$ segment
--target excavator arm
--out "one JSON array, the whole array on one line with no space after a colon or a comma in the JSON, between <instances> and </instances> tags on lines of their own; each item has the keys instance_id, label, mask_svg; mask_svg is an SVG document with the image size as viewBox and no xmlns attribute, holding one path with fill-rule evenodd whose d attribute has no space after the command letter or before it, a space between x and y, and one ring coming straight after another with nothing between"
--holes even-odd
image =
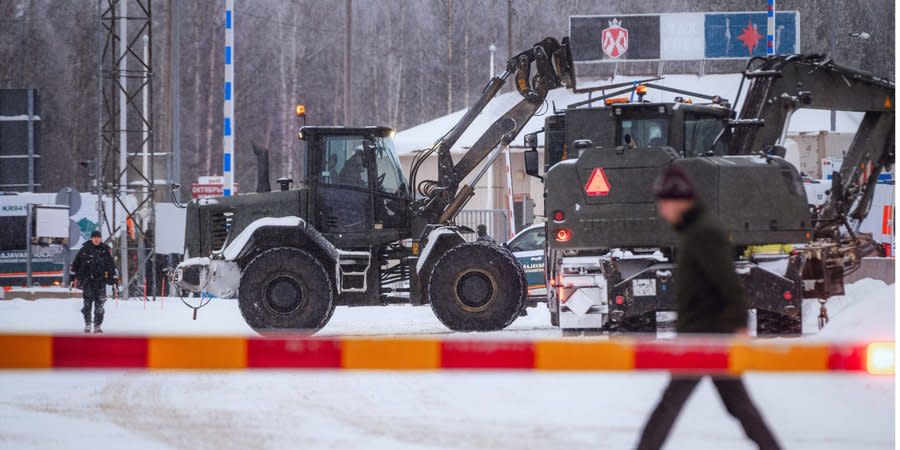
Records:
<instances>
[{"instance_id":1,"label":"excavator arm","mask_svg":"<svg viewBox=\"0 0 900 450\"><path fill-rule=\"evenodd\" d=\"M868 213L878 176L882 171L890 169L894 159L894 83L861 71L836 64L829 56L814 55L790 55L750 59L742 84L749 82L741 113L731 124L734 130L729 153L739 155L766 151L773 143L780 144L784 141L793 114L800 109L814 109L864 112L864 118L845 156L839 176L834 177L834 188L831 192L831 199L818 214L816 237L833 236L836 230L845 224L845 218L862 221Z\"/></svg>"},{"instance_id":2,"label":"excavator arm","mask_svg":"<svg viewBox=\"0 0 900 450\"><path fill-rule=\"evenodd\" d=\"M871 237L856 234L850 224L851 220L861 222L868 214L880 172L891 169L894 159L894 83L861 71L836 64L831 58L820 55L788 55L753 59L749 62L739 89L738 99L745 83L749 84L740 115L730 123L733 129L729 153L739 155L766 152L783 142L789 127L791 117L798 109L818 109L863 112L864 117L845 155L840 172L834 173L828 202L814 212L812 240L798 251L797 261L802 261L802 279L812 282L811 287L804 290L804 296L825 299L833 295L843 294L843 277L860 266L861 258L876 251L877 246Z\"/></svg>"},{"instance_id":3,"label":"excavator arm","mask_svg":"<svg viewBox=\"0 0 900 450\"><path fill-rule=\"evenodd\" d=\"M509 60L505 72L488 83L481 95L454 127L430 148L421 152L413 161L411 175L411 189L416 189L423 198L417 201L414 208L416 218L420 224L445 224L450 222L474 194L474 186L500 153L502 149L514 140L524 126L542 105L549 90L562 86L574 88L574 78L567 36L560 42L553 38L547 38ZM514 75L517 90L524 98L495 121L465 154L455 163L449 151L490 101L495 97L510 75ZM438 158L438 179L416 183L417 173L423 162L435 152ZM460 188L460 184L480 165L482 169L469 183Z\"/></svg>"},{"instance_id":4,"label":"excavator arm","mask_svg":"<svg viewBox=\"0 0 900 450\"><path fill-rule=\"evenodd\" d=\"M836 64L831 58L822 55L813 54L809 55L789 55L753 58L748 62L741 85L740 91L748 84L740 115L731 124L734 128L734 134L729 154L744 155L758 152L766 146L784 139L793 113L800 109L839 110L893 115L894 83L861 71ZM734 104L738 104L742 92L739 92Z\"/></svg>"}]
</instances>

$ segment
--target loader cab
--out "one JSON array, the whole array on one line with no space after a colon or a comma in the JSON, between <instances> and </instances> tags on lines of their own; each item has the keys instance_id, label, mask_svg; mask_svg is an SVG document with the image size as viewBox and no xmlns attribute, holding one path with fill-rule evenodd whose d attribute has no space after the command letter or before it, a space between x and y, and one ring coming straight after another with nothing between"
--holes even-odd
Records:
<instances>
[{"instance_id":1,"label":"loader cab","mask_svg":"<svg viewBox=\"0 0 900 450\"><path fill-rule=\"evenodd\" d=\"M302 127L299 137L305 142L307 151L308 177L310 188L310 221L327 239L340 248L362 248L407 237L409 233L409 196L406 178L403 174L392 139L393 130L386 127Z\"/></svg>"}]
</instances>

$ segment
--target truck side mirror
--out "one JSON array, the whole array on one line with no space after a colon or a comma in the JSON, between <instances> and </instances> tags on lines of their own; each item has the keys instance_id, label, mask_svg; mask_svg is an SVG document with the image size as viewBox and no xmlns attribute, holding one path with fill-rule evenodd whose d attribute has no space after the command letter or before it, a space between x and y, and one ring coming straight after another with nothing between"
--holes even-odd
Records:
<instances>
[{"instance_id":1,"label":"truck side mirror","mask_svg":"<svg viewBox=\"0 0 900 450\"><path fill-rule=\"evenodd\" d=\"M537 150L534 149L530 150L523 151L525 170L526 174L530 176L537 177L543 181L543 178L539 174L539 155Z\"/></svg>"},{"instance_id":2,"label":"truck side mirror","mask_svg":"<svg viewBox=\"0 0 900 450\"><path fill-rule=\"evenodd\" d=\"M538 145L537 133L531 133L524 136L524 141L525 147L532 150L536 150Z\"/></svg>"}]
</instances>

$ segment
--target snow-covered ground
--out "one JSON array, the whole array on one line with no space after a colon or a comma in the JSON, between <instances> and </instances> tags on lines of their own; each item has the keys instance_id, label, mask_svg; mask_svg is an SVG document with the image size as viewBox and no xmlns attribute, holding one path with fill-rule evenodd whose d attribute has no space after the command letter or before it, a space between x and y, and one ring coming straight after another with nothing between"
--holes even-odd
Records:
<instances>
[{"instance_id":1,"label":"snow-covered ground","mask_svg":"<svg viewBox=\"0 0 900 450\"><path fill-rule=\"evenodd\" d=\"M435 373L339 372L313 372L155 373L149 372L25 372L0 374L0 448L84 449L226 449L289 448L312 449L632 449L644 419L653 406L668 377L663 374ZM786 449L893 449L893 379L839 375L752 375L747 376L748 388ZM669 449L752 449L737 423L727 415L708 380L703 382L689 401L668 442Z\"/></svg>"},{"instance_id":2,"label":"snow-covered ground","mask_svg":"<svg viewBox=\"0 0 900 450\"><path fill-rule=\"evenodd\" d=\"M0 448L31 449L87 448L91 449L222 448L373 448L396 449L595 448L630 449L668 377L662 373L339 372L335 371L282 372L0 371ZM824 374L750 374L745 377L752 394L786 449L894 449L894 377ZM197 321L176 298L160 302L108 301L105 328L108 333L151 334L253 334L241 318L234 300L215 300L200 311ZM805 340L894 339L894 287L870 279L847 286L847 296L828 301L831 322L822 332L815 334L816 302L805 303ZM708 380L703 382L689 401L668 442L669 449L753 449L736 422L727 415ZM429 308L396 306L380 308L339 308L323 335L450 334L432 315ZM80 300L0 301L0 332L78 332L81 326ZM536 308L506 330L488 335L518 338L557 337L544 308Z\"/></svg>"},{"instance_id":3,"label":"snow-covered ground","mask_svg":"<svg viewBox=\"0 0 900 450\"><path fill-rule=\"evenodd\" d=\"M236 299L215 299L199 310L197 321L192 319L192 311L177 298L166 297L153 301L109 299L106 303L106 318L103 326L106 333L125 334L159 334L256 335L241 318ZM803 309L805 338L837 340L872 339L892 340L894 335L894 287L875 280L867 279L846 286L847 295L830 299L827 303L828 313L835 320L817 334L818 301L805 299ZM339 307L328 325L319 332L319 336L439 335L456 336L435 318L430 308L404 305L393 305L384 307ZM82 331L81 299L40 299L35 301L12 300L0 301L0 332L70 333ZM528 309L528 315L519 318L508 328L499 332L468 334L462 336L521 338L560 337L559 329L550 326L549 312L544 305ZM197 305L199 299L184 299L190 304Z\"/></svg>"}]
</instances>

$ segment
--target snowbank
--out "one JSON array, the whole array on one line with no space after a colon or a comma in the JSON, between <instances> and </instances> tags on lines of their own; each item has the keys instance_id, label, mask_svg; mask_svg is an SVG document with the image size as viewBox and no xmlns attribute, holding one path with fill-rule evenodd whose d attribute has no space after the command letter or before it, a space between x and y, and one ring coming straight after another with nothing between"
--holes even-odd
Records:
<instances>
[{"instance_id":1,"label":"snowbank","mask_svg":"<svg viewBox=\"0 0 900 450\"><path fill-rule=\"evenodd\" d=\"M826 326L811 338L816 340L845 341L850 340L857 341L894 340L895 298L895 286L874 279L864 279L846 286L846 295L829 299L826 305L830 320ZM816 330L819 307L817 300L807 300L803 307L808 311L804 316L804 328Z\"/></svg>"}]
</instances>

